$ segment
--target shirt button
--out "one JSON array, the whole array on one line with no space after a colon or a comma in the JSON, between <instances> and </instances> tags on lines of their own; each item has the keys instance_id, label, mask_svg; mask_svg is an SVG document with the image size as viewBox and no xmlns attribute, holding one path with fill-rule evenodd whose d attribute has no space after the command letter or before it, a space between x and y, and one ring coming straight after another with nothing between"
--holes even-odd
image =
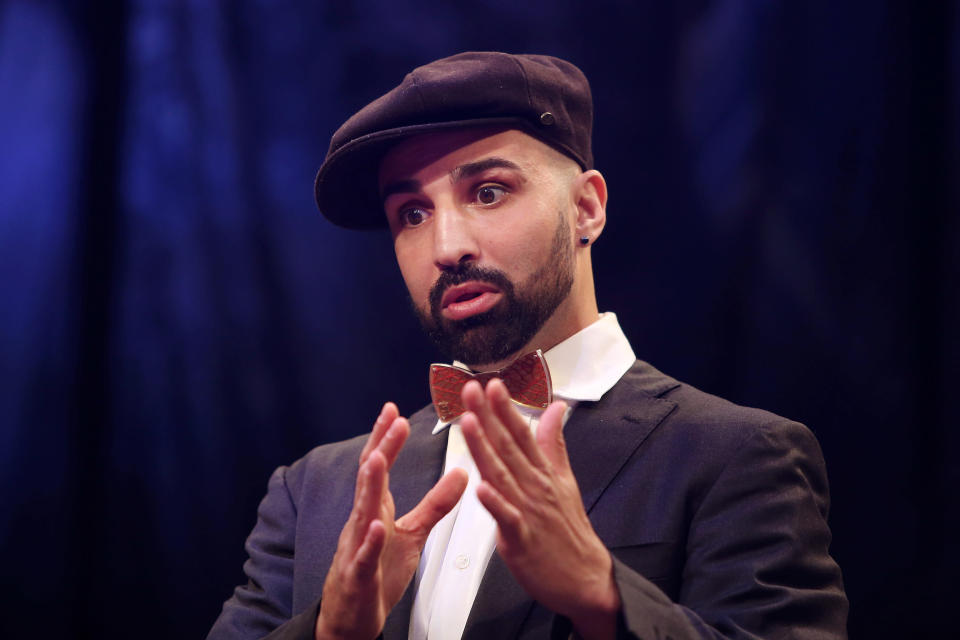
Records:
<instances>
[{"instance_id":1,"label":"shirt button","mask_svg":"<svg viewBox=\"0 0 960 640\"><path fill-rule=\"evenodd\" d=\"M455 565L458 569L462 570L467 568L470 561L468 555L461 554L456 557L455 561Z\"/></svg>"}]
</instances>

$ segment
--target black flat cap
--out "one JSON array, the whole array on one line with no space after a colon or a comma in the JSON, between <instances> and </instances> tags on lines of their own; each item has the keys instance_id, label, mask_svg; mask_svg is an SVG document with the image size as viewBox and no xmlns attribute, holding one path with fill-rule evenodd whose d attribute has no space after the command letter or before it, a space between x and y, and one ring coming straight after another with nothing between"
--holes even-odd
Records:
<instances>
[{"instance_id":1,"label":"black flat cap","mask_svg":"<svg viewBox=\"0 0 960 640\"><path fill-rule=\"evenodd\" d=\"M497 52L466 52L432 62L411 71L397 87L366 106L344 123L333 136L327 155L316 177L315 198L320 211L333 223L342 227L360 229L382 228L387 226L377 185L380 160L387 149L408 136L449 128L502 124L520 129L552 146L573 159L585 170L593 166L591 147L592 101L588 80L577 67L561 59L542 55L514 55Z\"/></svg>"}]
</instances>

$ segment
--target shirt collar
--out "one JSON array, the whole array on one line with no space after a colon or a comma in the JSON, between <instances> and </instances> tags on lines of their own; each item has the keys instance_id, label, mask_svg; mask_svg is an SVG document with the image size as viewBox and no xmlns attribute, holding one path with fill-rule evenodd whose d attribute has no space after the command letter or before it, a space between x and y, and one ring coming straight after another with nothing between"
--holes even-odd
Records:
<instances>
[{"instance_id":1,"label":"shirt collar","mask_svg":"<svg viewBox=\"0 0 960 640\"><path fill-rule=\"evenodd\" d=\"M607 311L596 321L546 352L544 356L550 369L554 395L564 399L583 401L598 401L634 364L636 357L614 314Z\"/></svg>"},{"instance_id":2,"label":"shirt collar","mask_svg":"<svg viewBox=\"0 0 960 640\"><path fill-rule=\"evenodd\" d=\"M544 355L549 368L555 397L575 401L598 401L634 364L636 357L614 314L607 312L600 315L598 320L550 349ZM449 423L438 421L433 433L440 433ZM458 366L466 368L462 363L454 362Z\"/></svg>"}]
</instances>

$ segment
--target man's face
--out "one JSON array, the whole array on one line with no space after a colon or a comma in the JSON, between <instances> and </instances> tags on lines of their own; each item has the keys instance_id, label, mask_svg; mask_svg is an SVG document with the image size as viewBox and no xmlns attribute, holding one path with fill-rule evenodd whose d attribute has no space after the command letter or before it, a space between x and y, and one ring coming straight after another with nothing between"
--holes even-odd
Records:
<instances>
[{"instance_id":1,"label":"man's face","mask_svg":"<svg viewBox=\"0 0 960 640\"><path fill-rule=\"evenodd\" d=\"M525 349L548 348L578 330L567 316L567 302L576 274L571 224L575 215L570 185L579 172L577 165L539 141L517 130L468 129L421 135L400 143L385 156L380 168L380 186L400 268L421 323L445 355L472 365L498 366Z\"/></svg>"}]
</instances>

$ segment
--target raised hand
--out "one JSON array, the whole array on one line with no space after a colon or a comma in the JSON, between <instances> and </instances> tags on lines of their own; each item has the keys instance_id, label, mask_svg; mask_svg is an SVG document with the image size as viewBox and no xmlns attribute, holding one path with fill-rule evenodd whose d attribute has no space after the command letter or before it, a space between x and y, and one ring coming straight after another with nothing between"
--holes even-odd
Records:
<instances>
[{"instance_id":1,"label":"raised hand","mask_svg":"<svg viewBox=\"0 0 960 640\"><path fill-rule=\"evenodd\" d=\"M316 640L332 638L376 638L382 629L387 614L400 599L416 569L422 548L431 529L458 501L467 484L467 474L461 469L455 469L443 476L415 508L396 521L394 503L389 490L389 471L409 434L409 423L400 416L394 403L386 403L361 454L353 507L339 538L337 550L325 581L315 632Z\"/></svg>"},{"instance_id":2,"label":"raised hand","mask_svg":"<svg viewBox=\"0 0 960 640\"><path fill-rule=\"evenodd\" d=\"M567 405L556 401L542 413L535 439L526 421L510 403L508 391L499 379L489 381L485 391L477 382L466 383L461 394L467 410L460 423L466 441L483 480L477 490L478 499L498 523L497 550L516 579L531 596L546 607L570 619L581 636L588 638L613 637L620 600L613 578L610 554L592 528L585 512L577 483L570 466L562 433L563 416Z\"/></svg>"}]
</instances>

